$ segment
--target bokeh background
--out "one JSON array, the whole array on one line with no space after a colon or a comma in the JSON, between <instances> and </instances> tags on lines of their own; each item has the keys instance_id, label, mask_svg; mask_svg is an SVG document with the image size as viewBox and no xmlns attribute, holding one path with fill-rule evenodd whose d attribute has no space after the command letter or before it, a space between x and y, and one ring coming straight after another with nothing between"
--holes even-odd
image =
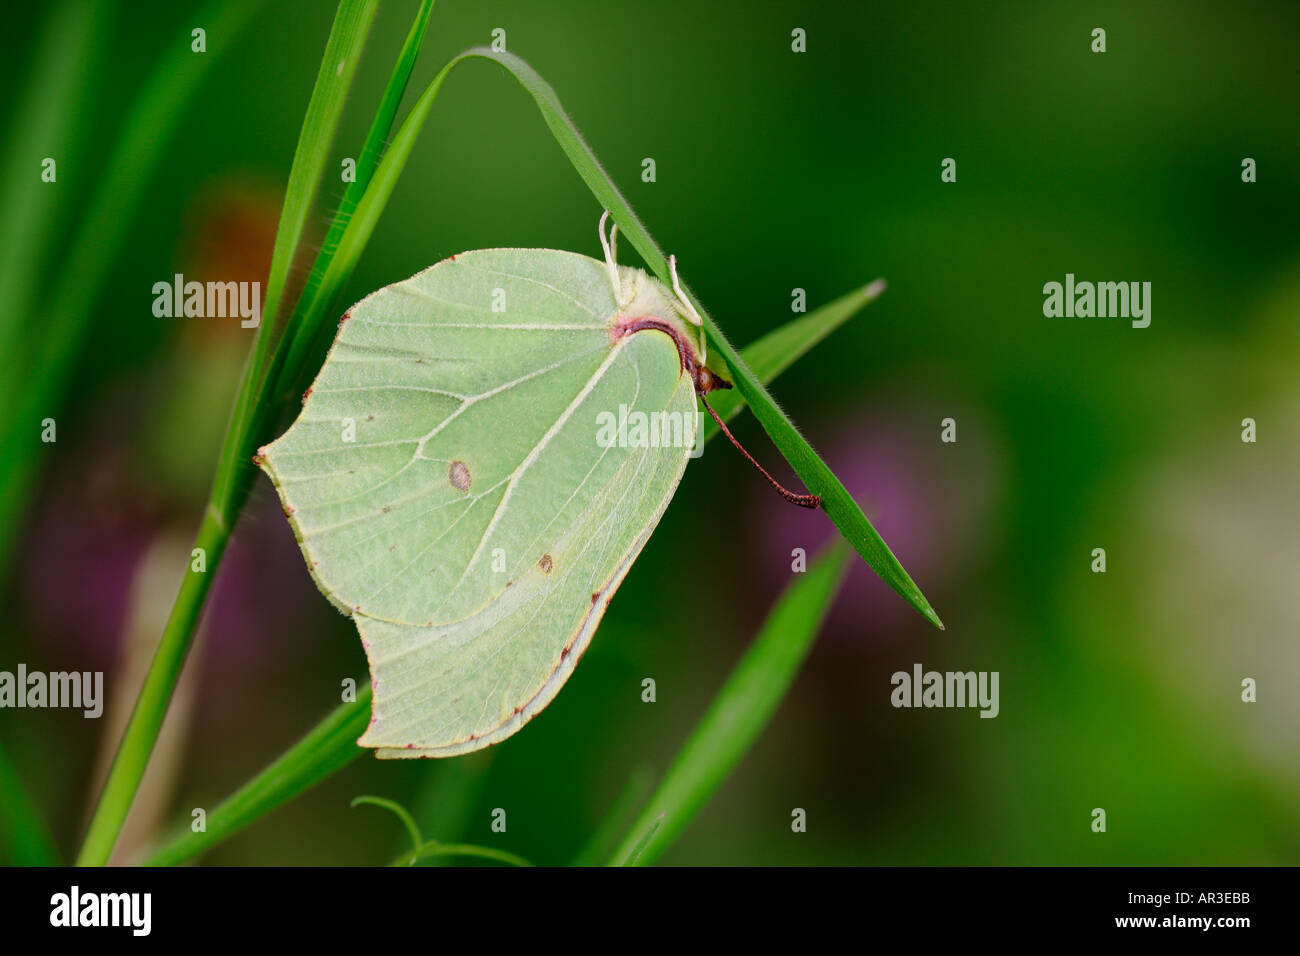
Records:
<instances>
[{"instance_id":1,"label":"bokeh background","mask_svg":"<svg viewBox=\"0 0 1300 956\"><path fill-rule=\"evenodd\" d=\"M936 632L869 573L855 568L799 680L759 743L663 861L684 864L1292 864L1300 860L1300 604L1300 375L1300 130L1296 118L1300 7L1292 3L692 3L616 4L440 1L407 104L447 58L505 28L509 45L552 83L592 146L733 341L741 345L789 320L792 288L805 288L811 308L881 275L889 292L778 380L774 393L849 486L948 625ZM67 711L0 711L0 743L43 813L61 853L71 858L188 553L251 332L230 319L155 319L151 285L171 277L265 280L284 181L333 13L328 2L270 2L210 68L175 133L150 146L162 152L77 352L77 367L9 549L0 628L0 669L105 670L110 707L98 722ZM380 763L367 757L207 855L207 864L375 864L391 859L405 840L394 818L348 801L367 792L406 802L430 837L498 844L542 863L570 860L627 787L645 787L668 763L789 579L791 548L816 549L833 531L828 520L784 506L736 454L716 443L695 463L564 693L519 735L483 753L448 761ZM259 477L118 860L228 795L338 704L340 681L367 673L356 631L313 588L267 480ZM346 296L350 301L461 250L516 244L596 253L597 206L514 81L489 63L470 63L451 77ZM91 44L93 80L66 142L15 142L13 125L48 11L38 4L10 10L1 39L5 157L36 180L39 158L60 148L58 237L78 227L126 111L162 52L201 25L183 2L110 5ZM920 662L928 669L1000 671L1001 712L892 709L890 675ZM1152 282L1152 322L1044 318L1042 286L1070 272L1080 279ZM381 10L330 167L357 150L417 3L392 0ZM41 275L40 300L79 277L59 270L62 238ZM747 417L736 431L764 462L777 454ZM322 194L312 230L320 238L344 187ZM6 345L4 380L28 360L22 336ZM495 807L508 810L508 834L489 831ZM794 807L808 811L807 833L790 832ZM1107 52L1090 52L1092 28L1107 30ZM1258 443L1241 442L1244 417L1258 421ZM1244 677L1258 680L1258 702L1241 702ZM657 680L657 703L641 702L642 678ZM1242 158L1257 160L1258 182L1242 183ZM945 417L957 420L957 443L939 441ZM1107 573L1090 572L1095 547L1107 549ZM957 160L957 182L940 182L943 158ZM807 53L791 52L793 28L807 30ZM1095 807L1107 810L1107 833L1090 830ZM656 182L641 182L643 158L656 160Z\"/></svg>"}]
</instances>

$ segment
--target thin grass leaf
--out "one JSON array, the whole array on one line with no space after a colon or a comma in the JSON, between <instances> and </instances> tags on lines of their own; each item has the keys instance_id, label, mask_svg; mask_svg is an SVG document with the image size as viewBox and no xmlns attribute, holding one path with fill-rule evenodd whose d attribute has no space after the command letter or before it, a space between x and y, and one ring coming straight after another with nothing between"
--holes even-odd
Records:
<instances>
[{"instance_id":1,"label":"thin grass leaf","mask_svg":"<svg viewBox=\"0 0 1300 956\"><path fill-rule=\"evenodd\" d=\"M14 766L10 763L4 751L0 748L0 848L7 851L5 856L9 865L26 866L54 866L59 864L57 851L43 819L23 786Z\"/></svg>"},{"instance_id":2,"label":"thin grass leaf","mask_svg":"<svg viewBox=\"0 0 1300 956\"><path fill-rule=\"evenodd\" d=\"M364 752L354 744L369 723L370 690L367 686L359 693L356 701L340 706L290 749L208 814L206 831L196 833L187 828L145 860L143 866L176 866L202 853L238 832L262 816L274 810L349 764Z\"/></svg>"},{"instance_id":3,"label":"thin grass leaf","mask_svg":"<svg viewBox=\"0 0 1300 956\"><path fill-rule=\"evenodd\" d=\"M762 382L769 383L817 344L881 294L885 288L885 280L877 279L871 283L783 325L747 346L741 353L744 361ZM713 408L724 421L729 421L745 407L744 397L735 389L713 393L710 399ZM702 434L706 440L719 430L712 417L702 417Z\"/></svg>"},{"instance_id":4,"label":"thin grass leaf","mask_svg":"<svg viewBox=\"0 0 1300 956\"><path fill-rule=\"evenodd\" d=\"M414 819L404 806L397 802L389 799L370 795L357 796L352 800L350 806L355 808L361 805L373 805L389 810L401 820L411 839L413 852L418 853L425 842Z\"/></svg>"},{"instance_id":5,"label":"thin grass leaf","mask_svg":"<svg viewBox=\"0 0 1300 956\"><path fill-rule=\"evenodd\" d=\"M744 756L768 722L795 679L847 570L847 550L837 540L788 586L769 615L756 638L693 731L657 789L619 847L610 858L611 865L622 865L625 861L643 865L653 862L680 834ZM641 847L644 836L661 816L663 820Z\"/></svg>"}]
</instances>

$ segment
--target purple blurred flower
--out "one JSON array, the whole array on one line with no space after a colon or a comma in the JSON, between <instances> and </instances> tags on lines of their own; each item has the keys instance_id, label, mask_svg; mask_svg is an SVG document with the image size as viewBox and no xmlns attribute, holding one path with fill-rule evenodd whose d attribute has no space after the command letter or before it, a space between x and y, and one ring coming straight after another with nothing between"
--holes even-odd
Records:
<instances>
[{"instance_id":1,"label":"purple blurred flower","mask_svg":"<svg viewBox=\"0 0 1300 956\"><path fill-rule=\"evenodd\" d=\"M944 590L969 570L995 487L993 456L971 425L976 417L969 412L926 415L878 408L833 425L821 453L906 570L939 611ZM854 564L824 626L822 648L841 652L858 650L930 626L859 558ZM751 522L765 593L776 593L790 581L793 548L804 548L810 561L839 532L823 512L785 506L764 482L754 481L750 495ZM955 445L940 442L940 419L952 414L965 424ZM791 489L798 489L797 479L791 476Z\"/></svg>"}]
</instances>

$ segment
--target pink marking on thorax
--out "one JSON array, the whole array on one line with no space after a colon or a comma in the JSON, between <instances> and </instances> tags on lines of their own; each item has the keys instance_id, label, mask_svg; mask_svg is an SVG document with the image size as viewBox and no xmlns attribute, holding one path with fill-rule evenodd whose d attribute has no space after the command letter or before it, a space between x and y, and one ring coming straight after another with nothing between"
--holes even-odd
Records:
<instances>
[{"instance_id":1,"label":"pink marking on thorax","mask_svg":"<svg viewBox=\"0 0 1300 956\"><path fill-rule=\"evenodd\" d=\"M697 365L693 350L685 338L676 327L669 323L651 316L634 317L619 315L610 331L611 341L616 342L627 336L643 330L651 329L663 332L671 337L678 349L681 371L689 374L694 382L697 378Z\"/></svg>"}]
</instances>

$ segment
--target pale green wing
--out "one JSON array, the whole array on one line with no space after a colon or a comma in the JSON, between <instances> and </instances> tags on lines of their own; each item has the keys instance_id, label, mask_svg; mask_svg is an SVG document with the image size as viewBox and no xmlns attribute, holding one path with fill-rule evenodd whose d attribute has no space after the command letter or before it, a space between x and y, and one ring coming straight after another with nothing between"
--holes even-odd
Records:
<instances>
[{"instance_id":1,"label":"pale green wing","mask_svg":"<svg viewBox=\"0 0 1300 956\"><path fill-rule=\"evenodd\" d=\"M617 338L610 333L619 312L605 264L582 256L547 250L484 250L457 257L374 294L351 309L297 422L262 453L319 587L356 619L371 662L374 696L372 725L360 743L382 748L381 756L450 754L481 747L510 735L554 696L588 641L611 595L661 515L681 476L695 429L694 389L670 336L652 329ZM664 416L656 443L599 440L601 421L635 419L635 414ZM666 290L640 272L624 269L640 291L634 308L678 323Z\"/></svg>"},{"instance_id":2,"label":"pale green wing","mask_svg":"<svg viewBox=\"0 0 1300 956\"><path fill-rule=\"evenodd\" d=\"M454 755L486 746L508 737L550 702L573 670L617 588L662 515L683 473L687 455L681 449L640 449L622 457L621 465L538 561L485 610L466 620L440 627L417 628L356 617L371 665L374 699L372 723L360 744L384 748L379 757ZM694 390L670 379L678 356L665 336L637 333L624 351L641 367L646 382L636 408L663 410L694 427Z\"/></svg>"}]
</instances>

